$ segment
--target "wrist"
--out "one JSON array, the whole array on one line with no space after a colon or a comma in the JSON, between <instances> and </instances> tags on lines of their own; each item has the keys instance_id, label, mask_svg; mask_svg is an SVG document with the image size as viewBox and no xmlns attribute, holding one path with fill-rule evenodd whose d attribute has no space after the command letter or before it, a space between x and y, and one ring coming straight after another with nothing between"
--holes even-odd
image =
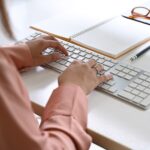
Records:
<instances>
[{"instance_id":1,"label":"wrist","mask_svg":"<svg viewBox=\"0 0 150 150\"><path fill-rule=\"evenodd\" d=\"M86 95L87 93L85 89L80 85L77 83L67 82L63 82L58 84L60 85L58 86L72 86L76 88L80 88L82 92Z\"/></svg>"}]
</instances>

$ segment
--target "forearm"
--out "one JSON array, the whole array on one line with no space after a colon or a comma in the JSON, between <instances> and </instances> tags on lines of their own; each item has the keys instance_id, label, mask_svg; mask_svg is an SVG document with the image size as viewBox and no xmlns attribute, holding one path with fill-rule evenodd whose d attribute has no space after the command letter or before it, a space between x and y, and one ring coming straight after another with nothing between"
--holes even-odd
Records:
<instances>
[{"instance_id":1,"label":"forearm","mask_svg":"<svg viewBox=\"0 0 150 150\"><path fill-rule=\"evenodd\" d=\"M12 63L13 62L17 69L23 69L23 68L32 66L33 62L32 58L31 53L27 45L25 44L19 44L21 45L16 45L6 46L0 47L0 53L3 53L5 56L7 60L8 61Z\"/></svg>"},{"instance_id":2,"label":"forearm","mask_svg":"<svg viewBox=\"0 0 150 150\"><path fill-rule=\"evenodd\" d=\"M84 150L88 149L91 142L91 138L89 136L86 132L87 124L87 99L81 88L75 85L71 84L72 85L65 85L61 86L54 91L45 109L43 116L43 121L41 125L41 128L46 131L54 129L53 135L58 136L59 138L59 134L57 134L58 130L61 133L65 134L66 136L70 137L70 141L67 141L63 144L68 145L73 143L77 149ZM49 134L51 135L51 131Z\"/></svg>"}]
</instances>

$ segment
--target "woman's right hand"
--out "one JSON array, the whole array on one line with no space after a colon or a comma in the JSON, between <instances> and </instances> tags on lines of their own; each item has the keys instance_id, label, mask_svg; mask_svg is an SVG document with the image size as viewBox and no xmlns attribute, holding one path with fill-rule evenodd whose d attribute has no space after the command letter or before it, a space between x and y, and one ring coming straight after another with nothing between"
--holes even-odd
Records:
<instances>
[{"instance_id":1,"label":"woman's right hand","mask_svg":"<svg viewBox=\"0 0 150 150\"><path fill-rule=\"evenodd\" d=\"M59 85L68 84L75 84L81 87L85 93L86 94L88 94L99 85L99 84L109 80L112 79L112 75L111 74L105 75L97 76L97 73L103 71L103 66L99 64L98 63L97 65L95 60L90 60L89 62L85 63L84 63L80 61L75 61L59 76L58 81Z\"/></svg>"}]
</instances>

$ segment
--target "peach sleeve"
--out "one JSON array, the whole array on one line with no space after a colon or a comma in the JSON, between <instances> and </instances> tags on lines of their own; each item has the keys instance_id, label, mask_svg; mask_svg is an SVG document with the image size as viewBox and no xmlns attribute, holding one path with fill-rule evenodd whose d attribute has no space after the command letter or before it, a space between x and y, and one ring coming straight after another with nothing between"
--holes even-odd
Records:
<instances>
[{"instance_id":1,"label":"peach sleeve","mask_svg":"<svg viewBox=\"0 0 150 150\"><path fill-rule=\"evenodd\" d=\"M29 50L26 45L21 45L19 46L0 47L0 106L1 113L0 114L0 149L11 150L48 150L85 150L89 148L91 141L91 137L86 133L87 117L87 99L85 95L81 89L76 85L63 85L54 90L54 91L49 99L44 111L40 128L38 125L35 119L34 120L33 112L28 94L25 88L19 73L18 70L23 68L32 66L32 58Z\"/></svg>"}]
</instances>

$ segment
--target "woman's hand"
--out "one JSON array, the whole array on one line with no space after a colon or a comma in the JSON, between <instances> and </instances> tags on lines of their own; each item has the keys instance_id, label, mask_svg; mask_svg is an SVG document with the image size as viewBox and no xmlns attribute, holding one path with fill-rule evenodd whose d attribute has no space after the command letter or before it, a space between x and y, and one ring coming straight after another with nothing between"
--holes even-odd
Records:
<instances>
[{"instance_id":1,"label":"woman's hand","mask_svg":"<svg viewBox=\"0 0 150 150\"><path fill-rule=\"evenodd\" d=\"M111 79L112 79L112 75L111 74L105 75L97 76L97 73L103 71L103 66L99 64L98 63L97 65L95 60L90 60L90 61L86 63L82 63L81 61L74 61L59 77L58 81L59 85L68 84L74 84L78 85L82 88L86 95L87 94L88 94L99 85L99 84Z\"/></svg>"},{"instance_id":2,"label":"woman's hand","mask_svg":"<svg viewBox=\"0 0 150 150\"><path fill-rule=\"evenodd\" d=\"M66 55L68 55L67 51L54 37L50 36L42 36L38 38L37 39L26 42L26 43L28 46L31 52L31 53L33 60L33 66L35 66L50 62L56 61L62 58L64 53L64 55L68 56ZM61 53L59 53L57 52L50 55L42 55L42 52L48 48L54 48L61 52ZM61 54L62 52L63 54Z\"/></svg>"}]
</instances>

